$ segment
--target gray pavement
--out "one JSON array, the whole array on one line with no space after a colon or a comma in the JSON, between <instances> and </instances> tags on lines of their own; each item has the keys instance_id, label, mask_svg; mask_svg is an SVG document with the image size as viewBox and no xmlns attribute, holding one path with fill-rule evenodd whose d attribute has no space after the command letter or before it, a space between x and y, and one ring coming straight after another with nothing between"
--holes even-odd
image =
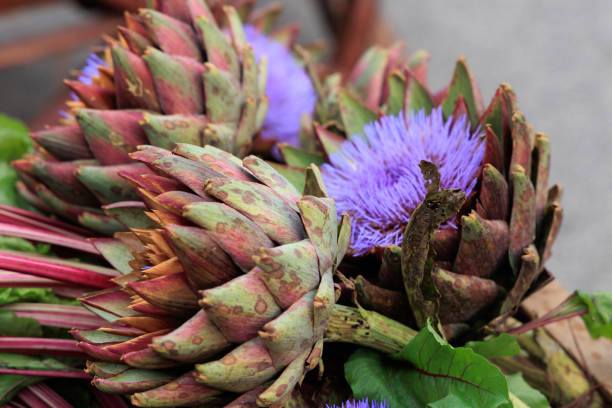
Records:
<instances>
[{"instance_id":1,"label":"gray pavement","mask_svg":"<svg viewBox=\"0 0 612 408\"><path fill-rule=\"evenodd\" d=\"M609 209L612 201L612 126L612 26L608 23L612 12L612 2L604 0L584 2L566 0L462 1L420 1L384 0L383 12L398 37L406 42L408 50L427 49L432 56L430 67L430 86L436 89L446 84L450 78L457 56L464 55L480 83L484 98L488 101L499 83L508 81L516 91L521 109L537 130L548 133L551 138L553 155L551 180L562 184L565 190L563 201L565 212L564 224L548 267L566 287L590 290L612 290L612 276L608 268L607 256L612 253L612 214ZM43 107L45 100L58 92L61 77L83 57L84 49L58 60L45 61L20 70L0 71L0 110L27 119ZM321 39L325 34L315 12L302 0L285 0L287 7L286 20L301 19L304 23L303 40ZM73 18L75 11L61 11L38 13L26 22L7 27L8 19L0 19L0 44L18 31L29 30L51 20L57 25L64 18Z\"/></svg>"}]
</instances>

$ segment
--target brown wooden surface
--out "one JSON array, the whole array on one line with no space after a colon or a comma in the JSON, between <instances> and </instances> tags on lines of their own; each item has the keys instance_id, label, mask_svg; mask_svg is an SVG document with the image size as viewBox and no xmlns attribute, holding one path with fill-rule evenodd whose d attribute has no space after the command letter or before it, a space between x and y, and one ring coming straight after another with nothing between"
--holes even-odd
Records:
<instances>
[{"instance_id":1,"label":"brown wooden surface","mask_svg":"<svg viewBox=\"0 0 612 408\"><path fill-rule=\"evenodd\" d=\"M67 28L42 35L23 39L9 43L0 47L0 70L11 67L24 65L39 60L48 56L55 55L67 52L85 44L93 42L100 38L102 33L111 33L123 19L117 16L112 16L77 26Z\"/></svg>"},{"instance_id":2,"label":"brown wooden surface","mask_svg":"<svg viewBox=\"0 0 612 408\"><path fill-rule=\"evenodd\" d=\"M0 0L0 13L5 12L12 9L20 7L49 3L56 2L65 1L67 0Z\"/></svg>"},{"instance_id":3,"label":"brown wooden surface","mask_svg":"<svg viewBox=\"0 0 612 408\"><path fill-rule=\"evenodd\" d=\"M590 372L596 381L601 385L600 390L611 403L612 401L612 341L602 338L595 340L591 338L581 317L575 317L545 326L546 330L555 338L586 371ZM552 282L523 301L522 307L532 319L543 315L557 306L571 294L556 281ZM576 346L576 342L580 347L580 352Z\"/></svg>"}]
</instances>

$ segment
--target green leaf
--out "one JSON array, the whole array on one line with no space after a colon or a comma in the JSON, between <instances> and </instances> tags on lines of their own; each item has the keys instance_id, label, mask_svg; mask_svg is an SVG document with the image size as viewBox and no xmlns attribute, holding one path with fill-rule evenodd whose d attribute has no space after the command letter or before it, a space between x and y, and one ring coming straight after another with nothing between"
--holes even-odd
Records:
<instances>
[{"instance_id":1,"label":"green leaf","mask_svg":"<svg viewBox=\"0 0 612 408\"><path fill-rule=\"evenodd\" d=\"M478 113L476 108L475 95L476 90L473 85L470 73L464 59L460 58L457 62L451 83L449 87L448 92L442 104L443 115L447 118L453 114L456 102L459 96L463 96L469 111L471 123L474 125L478 122Z\"/></svg>"},{"instance_id":2,"label":"green leaf","mask_svg":"<svg viewBox=\"0 0 612 408\"><path fill-rule=\"evenodd\" d=\"M9 353L0 353L0 367L14 369L30 370L53 371L74 371L74 369L60 361L50 357L41 358L34 356Z\"/></svg>"},{"instance_id":3,"label":"green leaf","mask_svg":"<svg viewBox=\"0 0 612 408\"><path fill-rule=\"evenodd\" d=\"M322 154L315 152L310 152L303 149L296 148L288 144L283 143L278 146L285 161L288 166L304 168L310 166L311 162L318 166L326 162L325 158Z\"/></svg>"},{"instance_id":4,"label":"green leaf","mask_svg":"<svg viewBox=\"0 0 612 408\"><path fill-rule=\"evenodd\" d=\"M18 251L37 254L42 255L49 255L51 246L48 244L37 244L35 245L30 242L18 237L9 237L0 235L0 249L5 249Z\"/></svg>"},{"instance_id":5,"label":"green leaf","mask_svg":"<svg viewBox=\"0 0 612 408\"><path fill-rule=\"evenodd\" d=\"M22 388L26 387L42 380L42 378L38 377L15 375L0 375L0 405L3 406L9 402Z\"/></svg>"},{"instance_id":6,"label":"green leaf","mask_svg":"<svg viewBox=\"0 0 612 408\"><path fill-rule=\"evenodd\" d=\"M18 181L16 172L10 165L9 163L0 161L0 204L16 206L21 206L25 204L15 189L15 183Z\"/></svg>"},{"instance_id":7,"label":"green leaf","mask_svg":"<svg viewBox=\"0 0 612 408\"><path fill-rule=\"evenodd\" d=\"M584 305L588 309L588 313L582 316L583 319L592 338L596 339L602 336L608 338L612 338L612 292L593 292L577 291L576 293L578 298Z\"/></svg>"},{"instance_id":8,"label":"green leaf","mask_svg":"<svg viewBox=\"0 0 612 408\"><path fill-rule=\"evenodd\" d=\"M3 114L0 114L0 161L10 161L18 159L24 154L30 151L31 145L27 126L22 122L16 119L11 118Z\"/></svg>"},{"instance_id":9,"label":"green leaf","mask_svg":"<svg viewBox=\"0 0 612 408\"><path fill-rule=\"evenodd\" d=\"M359 135L364 136L364 126L367 124L378 120L378 115L360 102L356 98L345 91L341 91L339 99L340 112L347 136L348 139L353 139L354 136Z\"/></svg>"},{"instance_id":10,"label":"green leaf","mask_svg":"<svg viewBox=\"0 0 612 408\"><path fill-rule=\"evenodd\" d=\"M408 88L405 109L407 113L413 112L417 112L424 110L426 115L429 115L434 107L434 104L430 94L426 89L415 77L411 77L408 81Z\"/></svg>"},{"instance_id":11,"label":"green leaf","mask_svg":"<svg viewBox=\"0 0 612 408\"><path fill-rule=\"evenodd\" d=\"M520 353L520 346L516 338L516 336L505 333L482 341L471 341L465 344L465 347L471 348L473 350L477 353L487 358L499 357L517 355Z\"/></svg>"},{"instance_id":12,"label":"green leaf","mask_svg":"<svg viewBox=\"0 0 612 408\"><path fill-rule=\"evenodd\" d=\"M460 407L512 407L506 380L500 369L469 348L455 348L446 343L434 330L429 322L404 349L390 359L372 350L360 349L353 354L345 365L345 374L356 398L386 399L391 407L400 408L426 407L433 403L435 407L444 407L453 402L460 401L464 405L454 405ZM457 398L449 397L453 393Z\"/></svg>"},{"instance_id":13,"label":"green leaf","mask_svg":"<svg viewBox=\"0 0 612 408\"><path fill-rule=\"evenodd\" d=\"M273 161L268 163L276 170L285 178L301 193L304 191L306 176L306 169L302 168L297 168L275 163Z\"/></svg>"},{"instance_id":14,"label":"green leaf","mask_svg":"<svg viewBox=\"0 0 612 408\"><path fill-rule=\"evenodd\" d=\"M55 304L78 305L78 301L70 299L61 298L55 295L51 289L41 288L5 288L0 291L0 306L8 304L20 302L35 303L48 303Z\"/></svg>"},{"instance_id":15,"label":"green leaf","mask_svg":"<svg viewBox=\"0 0 612 408\"><path fill-rule=\"evenodd\" d=\"M550 404L544 395L539 391L531 387L524 379L521 372L514 373L516 374L506 376L509 392L530 408L550 408Z\"/></svg>"},{"instance_id":16,"label":"green leaf","mask_svg":"<svg viewBox=\"0 0 612 408\"><path fill-rule=\"evenodd\" d=\"M427 408L468 408L471 406L456 394L450 394L445 397L437 401L427 404Z\"/></svg>"},{"instance_id":17,"label":"green leaf","mask_svg":"<svg viewBox=\"0 0 612 408\"><path fill-rule=\"evenodd\" d=\"M0 310L0 336L17 337L43 337L43 332L42 327L39 322L31 318L20 318L13 312L6 310Z\"/></svg>"},{"instance_id":18,"label":"green leaf","mask_svg":"<svg viewBox=\"0 0 612 408\"><path fill-rule=\"evenodd\" d=\"M400 72L393 72L388 78L389 96L387 102L387 114L394 115L398 115L402 110L404 106L404 99L406 84L406 80Z\"/></svg>"}]
</instances>

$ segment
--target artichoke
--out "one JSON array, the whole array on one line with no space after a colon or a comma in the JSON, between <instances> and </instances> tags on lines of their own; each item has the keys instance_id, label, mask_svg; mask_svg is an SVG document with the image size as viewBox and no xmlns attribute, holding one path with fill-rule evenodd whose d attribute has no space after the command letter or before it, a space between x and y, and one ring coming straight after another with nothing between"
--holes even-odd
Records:
<instances>
[{"instance_id":1,"label":"artichoke","mask_svg":"<svg viewBox=\"0 0 612 408\"><path fill-rule=\"evenodd\" d=\"M32 133L38 154L13 163L20 176L19 190L30 203L43 211L81 225L98 234L111 235L116 231L153 226L144 214L142 205L134 202L139 198L125 178L140 176L156 177L145 165L133 162L128 155L139 145L148 144L171 149L178 143L214 146L243 158L251 151L255 139L292 141L297 138L302 113L312 113L316 96L309 78L290 53L297 31L293 25L271 31L282 9L276 4L252 11L254 1L153 0L151 9L141 9L137 14L126 14L126 26L120 27L117 38L106 37L107 46L91 57L77 78L66 82L73 92L73 100L68 101L62 124ZM290 79L295 86L290 92L286 82ZM268 70L267 58L274 59Z\"/></svg>"},{"instance_id":2,"label":"artichoke","mask_svg":"<svg viewBox=\"0 0 612 408\"><path fill-rule=\"evenodd\" d=\"M227 406L250 406L256 402L264 406L279 406L291 397L294 387L306 372L319 364L323 346L323 338L335 301L333 274L346 249L350 227L346 217L338 224L333 200L300 193L264 161L252 155L242 160L211 146L201 147L179 143L173 153L157 147L143 146L130 156L145 163L160 174L155 185L145 179L132 181L150 210L148 214L157 224L157 229L137 229L117 235L117 239L101 238L92 241L109 262L127 274L113 279L117 287L86 295L82 301L89 309L109 318L110 323L95 331L73 330L81 347L92 356L87 369L94 376L93 385L105 392L131 394L132 404L139 406L190 406L235 401ZM321 195L322 189L313 176L309 193Z\"/></svg>"},{"instance_id":3,"label":"artichoke","mask_svg":"<svg viewBox=\"0 0 612 408\"><path fill-rule=\"evenodd\" d=\"M458 60L450 85L434 95L425 85L428 54L417 51L405 65L397 59L401 44L388 49L373 48L366 52L345 85L334 74L318 85L319 98L309 134L313 141L308 148L280 147L289 170L312 161L319 164L329 196L335 199L338 211L349 213L353 225L349 253L354 256L345 262L348 273L362 274L352 281L361 304L409 323L414 317L421 328L427 317L439 316L451 336L473 319L503 318L514 312L523 296L549 276L541 273L561 224L560 186L548 187L550 156L549 137L542 133L535 133L519 110L513 90L508 84L501 84L486 109L476 82L463 57ZM422 207L441 204L430 190L434 183L436 188L455 189L455 208L434 222ZM421 283L433 280L435 289L428 300L439 306L425 313ZM437 180L425 180L421 160L432 162L439 173ZM428 236L420 242L410 239L417 231Z\"/></svg>"}]
</instances>

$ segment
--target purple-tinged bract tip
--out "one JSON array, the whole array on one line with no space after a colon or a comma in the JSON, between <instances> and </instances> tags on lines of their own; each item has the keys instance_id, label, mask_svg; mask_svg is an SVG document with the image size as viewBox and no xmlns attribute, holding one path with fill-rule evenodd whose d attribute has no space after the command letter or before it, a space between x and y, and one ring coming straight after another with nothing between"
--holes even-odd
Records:
<instances>
[{"instance_id":1,"label":"purple-tinged bract tip","mask_svg":"<svg viewBox=\"0 0 612 408\"><path fill-rule=\"evenodd\" d=\"M324 164L321 169L329 195L336 200L338 214L346 212L350 215L352 227L351 247L358 256L377 246L401 245L403 233L412 213L425 197L427 189L419 166L420 160L428 160L437 165L441 176L441 188L460 189L469 195L477 182L478 171L481 165L484 153L484 144L479 135L480 131L471 132L469 120L463 115L455 120L450 116L445 122L441 109L437 107L427 116L424 111L411 114L408 121L403 115L382 117L379 121L367 124L364 128L366 139L356 136L341 145L339 150L329 156L330 164ZM455 226L451 220L445 226Z\"/></svg>"},{"instance_id":2,"label":"purple-tinged bract tip","mask_svg":"<svg viewBox=\"0 0 612 408\"><path fill-rule=\"evenodd\" d=\"M257 62L265 55L267 62L268 77L266 87L266 94L269 100L268 113L263 126L262 134L263 138L272 138L280 142L285 142L295 146L299 146L299 133L302 114L312 114L317 98L313 85L304 68L300 66L290 51L285 46L257 30L254 26L245 25L244 29L248 43L252 46Z\"/></svg>"}]
</instances>

